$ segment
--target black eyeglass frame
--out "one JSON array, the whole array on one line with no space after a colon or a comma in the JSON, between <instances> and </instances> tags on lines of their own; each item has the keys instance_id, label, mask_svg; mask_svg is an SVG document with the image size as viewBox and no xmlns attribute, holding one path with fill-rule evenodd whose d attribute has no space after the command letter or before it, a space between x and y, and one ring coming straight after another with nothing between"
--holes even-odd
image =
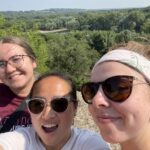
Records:
<instances>
[{"instance_id":1,"label":"black eyeglass frame","mask_svg":"<svg viewBox=\"0 0 150 150\"><path fill-rule=\"evenodd\" d=\"M123 102L131 95L132 91L132 87L134 86L133 84L133 80L137 80L141 82L137 84L146 84L150 85L150 83L149 83L146 81L142 81L136 77L127 75L116 75L118 76L113 76L104 80L105 81L97 82L88 82L86 83L81 86L81 94L84 101L88 104L92 104L92 100L98 91L100 87L101 86L104 93L108 99L114 102L120 103ZM114 79L114 82L116 77L116 79L119 78L125 78L131 81L129 82L130 84L128 87L128 95L124 98L120 100L116 100L107 93L106 94L107 88L106 90L105 84L110 80ZM86 88L90 89L87 91L86 89L87 94L89 91L90 96L89 97L91 98L87 99L86 97L85 88ZM93 89L92 90L89 88L93 87ZM137 85L136 83L135 85Z\"/></svg>"}]
</instances>

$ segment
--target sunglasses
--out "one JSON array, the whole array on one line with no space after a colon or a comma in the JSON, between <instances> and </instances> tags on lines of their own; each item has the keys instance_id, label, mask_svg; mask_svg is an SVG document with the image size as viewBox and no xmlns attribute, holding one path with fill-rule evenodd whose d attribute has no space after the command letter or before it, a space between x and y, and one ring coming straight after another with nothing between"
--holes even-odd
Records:
<instances>
[{"instance_id":1,"label":"sunglasses","mask_svg":"<svg viewBox=\"0 0 150 150\"><path fill-rule=\"evenodd\" d=\"M29 99L26 100L28 110L32 113L34 114L38 114L42 112L46 106L50 104L51 108L56 112L61 113L65 111L67 109L69 101L72 101L69 96L67 97L60 97L52 99L50 102L46 102L47 100L45 98L37 97Z\"/></svg>"},{"instance_id":2,"label":"sunglasses","mask_svg":"<svg viewBox=\"0 0 150 150\"><path fill-rule=\"evenodd\" d=\"M81 89L81 93L84 101L89 104L92 104L92 100L94 96L95 96L99 89L100 85L101 85L103 91L107 98L112 101L117 102L122 102L126 100L131 94L133 85L133 80L140 80L136 78L136 77L124 75L120 75L118 76L114 76L107 79L101 82L89 82L82 85ZM149 84L142 81L141 82L140 84Z\"/></svg>"}]
</instances>

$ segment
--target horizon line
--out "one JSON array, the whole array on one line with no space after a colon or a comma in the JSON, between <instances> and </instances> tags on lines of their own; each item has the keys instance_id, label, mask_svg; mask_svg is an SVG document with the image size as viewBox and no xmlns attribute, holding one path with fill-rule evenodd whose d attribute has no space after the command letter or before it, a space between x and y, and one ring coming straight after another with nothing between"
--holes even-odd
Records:
<instances>
[{"instance_id":1,"label":"horizon line","mask_svg":"<svg viewBox=\"0 0 150 150\"><path fill-rule=\"evenodd\" d=\"M45 11L57 9L69 9L74 10L72 9L81 10L109 10L118 9L116 10L120 9L118 10L125 9L134 9L138 8L136 9L141 8L146 8L150 7L150 6L142 6L140 7L129 7L115 8L53 8L39 9L35 10L37 9L25 10L3 10L1 11L0 9L0 12L18 12L23 11L21 12L35 11Z\"/></svg>"}]
</instances>

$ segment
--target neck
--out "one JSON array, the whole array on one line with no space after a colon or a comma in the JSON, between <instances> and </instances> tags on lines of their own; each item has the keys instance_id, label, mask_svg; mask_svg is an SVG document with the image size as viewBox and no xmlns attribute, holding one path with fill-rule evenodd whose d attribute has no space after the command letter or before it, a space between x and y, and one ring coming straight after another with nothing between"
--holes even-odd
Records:
<instances>
[{"instance_id":1,"label":"neck","mask_svg":"<svg viewBox=\"0 0 150 150\"><path fill-rule=\"evenodd\" d=\"M72 130L70 133L70 130L68 134L66 134L66 136L62 139L64 140L62 140L58 143L56 145L52 145L50 146L46 145L42 142L44 145L46 149L47 150L61 150L70 138L71 136L71 134Z\"/></svg>"},{"instance_id":2,"label":"neck","mask_svg":"<svg viewBox=\"0 0 150 150\"><path fill-rule=\"evenodd\" d=\"M121 150L150 150L150 140L149 142L150 136L150 130L148 127L146 131L145 129L146 132L144 132L135 138L134 138L129 141L125 142L121 144L120 143L121 147Z\"/></svg>"},{"instance_id":3,"label":"neck","mask_svg":"<svg viewBox=\"0 0 150 150\"><path fill-rule=\"evenodd\" d=\"M30 82L26 83L27 84L22 87L14 89L10 89L17 95L23 97L25 97L29 94L33 84L35 80L35 79L34 75L29 81Z\"/></svg>"},{"instance_id":4,"label":"neck","mask_svg":"<svg viewBox=\"0 0 150 150\"><path fill-rule=\"evenodd\" d=\"M136 142L136 144L132 143L133 144L129 143L131 144L127 143L129 144L123 145L121 146L121 150L150 150L150 144L149 143L143 144L145 143L140 144L142 143L137 144Z\"/></svg>"}]
</instances>

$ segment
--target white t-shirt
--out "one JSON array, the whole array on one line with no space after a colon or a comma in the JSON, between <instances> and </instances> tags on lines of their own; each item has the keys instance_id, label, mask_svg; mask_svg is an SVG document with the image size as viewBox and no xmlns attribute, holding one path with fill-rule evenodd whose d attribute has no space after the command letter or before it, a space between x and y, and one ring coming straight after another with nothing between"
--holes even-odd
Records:
<instances>
[{"instance_id":1,"label":"white t-shirt","mask_svg":"<svg viewBox=\"0 0 150 150\"><path fill-rule=\"evenodd\" d=\"M33 128L32 127L29 127L25 128L20 128L12 132L8 132L6 133L0 134L0 144L3 148L5 150L45 150L44 146L43 146ZM73 128L72 129L72 133L70 138L68 141L61 150L110 150L110 149L109 145L105 143L103 139L96 133L85 129Z\"/></svg>"}]
</instances>

